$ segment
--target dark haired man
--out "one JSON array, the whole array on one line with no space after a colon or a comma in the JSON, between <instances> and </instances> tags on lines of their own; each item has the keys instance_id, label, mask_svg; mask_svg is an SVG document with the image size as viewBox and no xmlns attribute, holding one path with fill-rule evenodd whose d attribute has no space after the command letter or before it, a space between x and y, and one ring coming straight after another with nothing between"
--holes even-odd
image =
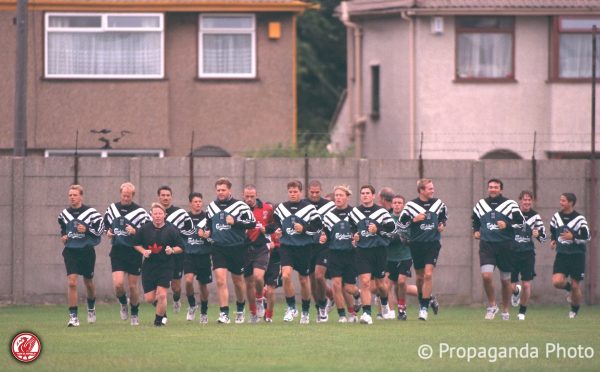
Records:
<instances>
[{"instance_id":1,"label":"dark haired man","mask_svg":"<svg viewBox=\"0 0 600 372\"><path fill-rule=\"evenodd\" d=\"M493 277L494 268L498 266L501 275L502 295L502 320L509 320L508 306L510 302L511 292L512 252L512 243L514 239L514 228L521 228L524 221L523 216L516 202L506 198L502 195L503 183L498 179L493 178L488 181L488 197L480 200L474 207L472 217L473 237L480 240L479 254L483 285L488 301L485 317L486 320L493 320L499 309L496 304Z\"/></svg>"},{"instance_id":2,"label":"dark haired man","mask_svg":"<svg viewBox=\"0 0 600 372\"><path fill-rule=\"evenodd\" d=\"M569 313L569 318L573 319L577 316L582 299L581 282L584 278L585 270L585 264L586 244L591 238L590 231L585 217L577 212L574 208L576 201L576 196L572 193L562 193L559 200L560 210L553 215L550 225L551 235L551 247L556 250L556 255L554 263L552 282L555 288L563 289L571 293L571 309ZM567 281L570 276L571 282Z\"/></svg>"}]
</instances>

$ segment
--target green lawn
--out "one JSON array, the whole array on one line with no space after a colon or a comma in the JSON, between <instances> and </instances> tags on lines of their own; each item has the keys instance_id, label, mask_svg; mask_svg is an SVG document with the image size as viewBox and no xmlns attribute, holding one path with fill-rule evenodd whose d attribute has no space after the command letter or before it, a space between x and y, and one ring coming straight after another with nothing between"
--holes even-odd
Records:
<instances>
[{"instance_id":1,"label":"green lawn","mask_svg":"<svg viewBox=\"0 0 600 372\"><path fill-rule=\"evenodd\" d=\"M442 308L438 317L431 314L428 322L416 321L416 308L410 308L409 321L376 321L370 326L358 324L337 324L337 313L332 312L328 323L301 326L296 322L289 324L282 322L282 308L277 309L274 324L217 325L215 321L217 308L209 308L210 324L203 326L185 320L185 313L170 314L168 326L159 328L152 327L153 309L145 304L140 308L141 326L133 327L118 318L118 305L97 305L98 321L92 325L86 324L84 312L79 328L66 328L68 313L64 306L20 306L0 307L0 336L5 346L0 356L0 371L33 369L38 370L254 370L334 370L341 371L374 370L538 370L598 370L600 365L600 306L583 306L578 317L572 320L567 318L568 306L532 306L525 321L517 321L514 310L510 321L483 321L484 308ZM40 337L43 345L42 355L30 365L20 364L10 354L10 343L14 335L23 330L33 331ZM423 343L432 346L433 354L429 360L419 359L418 350ZM476 356L467 361L469 351ZM504 359L503 352L513 354ZM551 351L558 348L561 354Z\"/></svg>"}]
</instances>

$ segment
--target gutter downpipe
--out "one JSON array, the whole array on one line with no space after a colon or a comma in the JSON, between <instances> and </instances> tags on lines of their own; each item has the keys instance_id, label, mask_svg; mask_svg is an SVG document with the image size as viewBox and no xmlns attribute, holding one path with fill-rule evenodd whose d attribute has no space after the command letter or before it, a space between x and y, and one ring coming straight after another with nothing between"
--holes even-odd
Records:
<instances>
[{"instance_id":1,"label":"gutter downpipe","mask_svg":"<svg viewBox=\"0 0 600 372\"><path fill-rule=\"evenodd\" d=\"M353 127L355 147L355 158L363 158L364 131L367 119L362 112L362 62L361 58L362 52L362 31L360 26L350 21L347 1L340 2L341 16L341 20L347 29L352 29L354 37L354 45L353 49L354 53L353 59L354 75L355 84L349 84L352 80L349 76L348 80L350 91L350 96L353 102L349 105L350 118Z\"/></svg>"},{"instance_id":2,"label":"gutter downpipe","mask_svg":"<svg viewBox=\"0 0 600 372\"><path fill-rule=\"evenodd\" d=\"M409 159L415 159L416 151L416 101L415 97L416 93L415 62L415 26L414 19L410 16L415 15L403 10L401 13L401 18L409 22L409 101Z\"/></svg>"}]
</instances>

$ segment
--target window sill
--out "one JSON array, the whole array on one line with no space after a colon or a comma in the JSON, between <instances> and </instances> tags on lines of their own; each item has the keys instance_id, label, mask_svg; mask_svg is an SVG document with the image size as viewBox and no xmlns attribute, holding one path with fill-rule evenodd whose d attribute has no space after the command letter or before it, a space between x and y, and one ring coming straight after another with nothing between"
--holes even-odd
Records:
<instances>
[{"instance_id":1,"label":"window sill","mask_svg":"<svg viewBox=\"0 0 600 372\"><path fill-rule=\"evenodd\" d=\"M198 81L199 82L211 82L220 83L218 82L228 83L232 82L239 83L252 83L260 81L260 77L204 77L200 77L196 76L194 80Z\"/></svg>"},{"instance_id":2,"label":"window sill","mask_svg":"<svg viewBox=\"0 0 600 372\"><path fill-rule=\"evenodd\" d=\"M563 83L572 84L572 83L579 84L591 84L592 80L592 78L552 78L545 81L550 84L552 84L558 83L559 84L565 84ZM600 83L600 77L596 77L596 84Z\"/></svg>"},{"instance_id":3,"label":"window sill","mask_svg":"<svg viewBox=\"0 0 600 372\"><path fill-rule=\"evenodd\" d=\"M110 83L119 82L125 83L132 82L146 82L150 83L157 82L165 82L170 80L166 77L160 78L101 78L103 77L95 78L63 78L65 77L57 78L41 76L39 81L50 82L95 82L99 83L106 82L112 82Z\"/></svg>"},{"instance_id":4,"label":"window sill","mask_svg":"<svg viewBox=\"0 0 600 372\"><path fill-rule=\"evenodd\" d=\"M478 83L476 84L482 83L486 84L487 83L519 83L517 82L519 81L514 78L456 78L451 82L460 84L469 83Z\"/></svg>"}]
</instances>

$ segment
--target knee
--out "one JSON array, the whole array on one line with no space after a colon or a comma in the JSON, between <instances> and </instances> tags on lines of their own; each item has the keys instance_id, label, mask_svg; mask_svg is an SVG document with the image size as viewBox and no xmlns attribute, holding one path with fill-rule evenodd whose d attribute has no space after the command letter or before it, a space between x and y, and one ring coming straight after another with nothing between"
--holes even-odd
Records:
<instances>
[{"instance_id":1,"label":"knee","mask_svg":"<svg viewBox=\"0 0 600 372\"><path fill-rule=\"evenodd\" d=\"M552 283L555 288L559 288L560 289L564 287L565 283L564 284L565 280L562 278L552 278Z\"/></svg>"},{"instance_id":2,"label":"knee","mask_svg":"<svg viewBox=\"0 0 600 372\"><path fill-rule=\"evenodd\" d=\"M292 280L291 279L291 271L287 270L286 270L282 272L282 279L286 281Z\"/></svg>"},{"instance_id":3,"label":"knee","mask_svg":"<svg viewBox=\"0 0 600 372\"><path fill-rule=\"evenodd\" d=\"M483 272L482 274L482 278L484 282L492 282L493 276L493 272Z\"/></svg>"},{"instance_id":4,"label":"knee","mask_svg":"<svg viewBox=\"0 0 600 372\"><path fill-rule=\"evenodd\" d=\"M423 280L427 281L431 281L433 277L433 273L430 271L429 272L425 272L423 276Z\"/></svg>"}]
</instances>

